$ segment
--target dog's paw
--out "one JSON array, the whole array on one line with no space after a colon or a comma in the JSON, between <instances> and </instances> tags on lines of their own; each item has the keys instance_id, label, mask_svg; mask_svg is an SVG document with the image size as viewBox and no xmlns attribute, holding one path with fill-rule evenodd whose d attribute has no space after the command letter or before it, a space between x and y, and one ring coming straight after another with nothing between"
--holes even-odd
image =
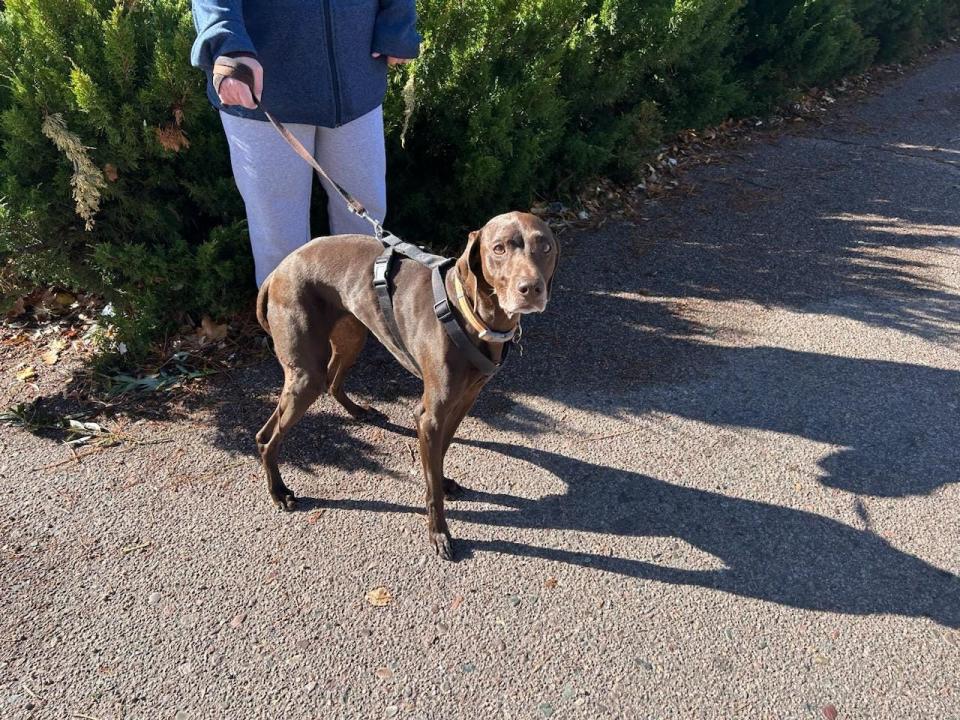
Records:
<instances>
[{"instance_id":1,"label":"dog's paw","mask_svg":"<svg viewBox=\"0 0 960 720\"><path fill-rule=\"evenodd\" d=\"M292 492L287 492L273 497L274 504L277 506L278 510L289 512L296 510L296 498Z\"/></svg>"},{"instance_id":2,"label":"dog's paw","mask_svg":"<svg viewBox=\"0 0 960 720\"><path fill-rule=\"evenodd\" d=\"M448 531L444 532L430 532L430 541L439 557L444 560L451 561L454 559L452 547L452 540Z\"/></svg>"},{"instance_id":3,"label":"dog's paw","mask_svg":"<svg viewBox=\"0 0 960 720\"><path fill-rule=\"evenodd\" d=\"M350 416L354 419L359 420L364 420L375 414L371 405L363 402L351 402L351 406L344 406Z\"/></svg>"},{"instance_id":4,"label":"dog's paw","mask_svg":"<svg viewBox=\"0 0 960 720\"><path fill-rule=\"evenodd\" d=\"M464 492L464 488L451 478L444 477L443 483L443 487L445 498L450 499L455 499L461 496Z\"/></svg>"}]
</instances>

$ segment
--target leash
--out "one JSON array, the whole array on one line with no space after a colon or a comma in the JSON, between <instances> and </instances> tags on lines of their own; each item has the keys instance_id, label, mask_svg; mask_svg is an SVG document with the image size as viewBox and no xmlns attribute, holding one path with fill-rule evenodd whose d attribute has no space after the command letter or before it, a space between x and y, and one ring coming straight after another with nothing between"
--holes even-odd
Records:
<instances>
[{"instance_id":1,"label":"leash","mask_svg":"<svg viewBox=\"0 0 960 720\"><path fill-rule=\"evenodd\" d=\"M223 80L229 77L243 82L249 87L253 101L291 148L313 168L321 178L325 179L346 204L350 212L364 219L372 225L376 239L386 246L383 252L375 261L373 285L396 350L395 355L402 365L422 380L422 371L402 340L393 308L390 280L395 257L399 254L431 269L431 283L434 299L434 313L451 340L479 372L490 378L497 373L509 354L509 341L519 339L515 329L508 332L491 331L476 315L466 300L464 288L458 274L453 275L457 302L463 315L484 341L504 343L501 361L496 363L471 341L464 331L453 310L445 286L445 274L455 263L454 259L431 254L385 230L377 219L370 215L362 203L328 175L314 157L292 133L264 107L255 92L255 78L251 67L234 58L220 57L214 66L212 78L214 89L218 92Z\"/></svg>"}]
</instances>

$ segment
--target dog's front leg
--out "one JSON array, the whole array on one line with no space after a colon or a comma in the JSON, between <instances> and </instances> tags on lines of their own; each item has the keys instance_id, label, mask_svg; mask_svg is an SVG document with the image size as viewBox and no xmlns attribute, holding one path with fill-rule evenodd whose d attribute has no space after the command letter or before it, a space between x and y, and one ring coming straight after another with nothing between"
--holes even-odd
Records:
<instances>
[{"instance_id":1,"label":"dog's front leg","mask_svg":"<svg viewBox=\"0 0 960 720\"><path fill-rule=\"evenodd\" d=\"M421 460L426 484L426 507L429 539L439 556L446 560L453 560L451 539L444 512L444 483L443 470L444 438L444 424L450 410L427 390L420 405L415 412L415 419L419 442Z\"/></svg>"}]
</instances>

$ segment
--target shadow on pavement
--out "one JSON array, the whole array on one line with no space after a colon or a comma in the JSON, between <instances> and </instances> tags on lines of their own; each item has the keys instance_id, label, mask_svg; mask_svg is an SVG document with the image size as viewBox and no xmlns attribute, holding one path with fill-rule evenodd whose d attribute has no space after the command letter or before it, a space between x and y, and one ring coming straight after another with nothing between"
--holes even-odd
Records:
<instances>
[{"instance_id":1,"label":"shadow on pavement","mask_svg":"<svg viewBox=\"0 0 960 720\"><path fill-rule=\"evenodd\" d=\"M798 608L852 614L892 614L928 618L949 628L960 628L960 578L899 550L876 534L812 513L671 484L637 473L591 463L558 454L519 446L482 441L464 441L468 444L539 466L568 485L565 493L537 499L465 490L462 499L448 504L448 518L486 525L540 530L551 529L617 536L678 538L720 560L723 569L690 570L667 567L656 562L505 541L455 540L455 551L461 556L480 551L540 558L666 583L699 586ZM421 508L373 501L312 501L328 507L359 511L422 512ZM470 510L470 501L501 506L495 510Z\"/></svg>"}]
</instances>

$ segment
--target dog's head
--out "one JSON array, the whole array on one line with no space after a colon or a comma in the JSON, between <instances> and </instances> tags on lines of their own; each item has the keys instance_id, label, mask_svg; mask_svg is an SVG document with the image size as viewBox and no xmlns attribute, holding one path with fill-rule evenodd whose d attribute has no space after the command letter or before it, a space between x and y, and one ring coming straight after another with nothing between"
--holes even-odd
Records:
<instances>
[{"instance_id":1,"label":"dog's head","mask_svg":"<svg viewBox=\"0 0 960 720\"><path fill-rule=\"evenodd\" d=\"M479 230L470 232L467 247L456 263L461 277L474 296L478 292L493 296L501 309L509 315L543 312L549 299L559 256L559 247L548 225L537 217L529 213L511 212L492 218Z\"/></svg>"}]
</instances>

